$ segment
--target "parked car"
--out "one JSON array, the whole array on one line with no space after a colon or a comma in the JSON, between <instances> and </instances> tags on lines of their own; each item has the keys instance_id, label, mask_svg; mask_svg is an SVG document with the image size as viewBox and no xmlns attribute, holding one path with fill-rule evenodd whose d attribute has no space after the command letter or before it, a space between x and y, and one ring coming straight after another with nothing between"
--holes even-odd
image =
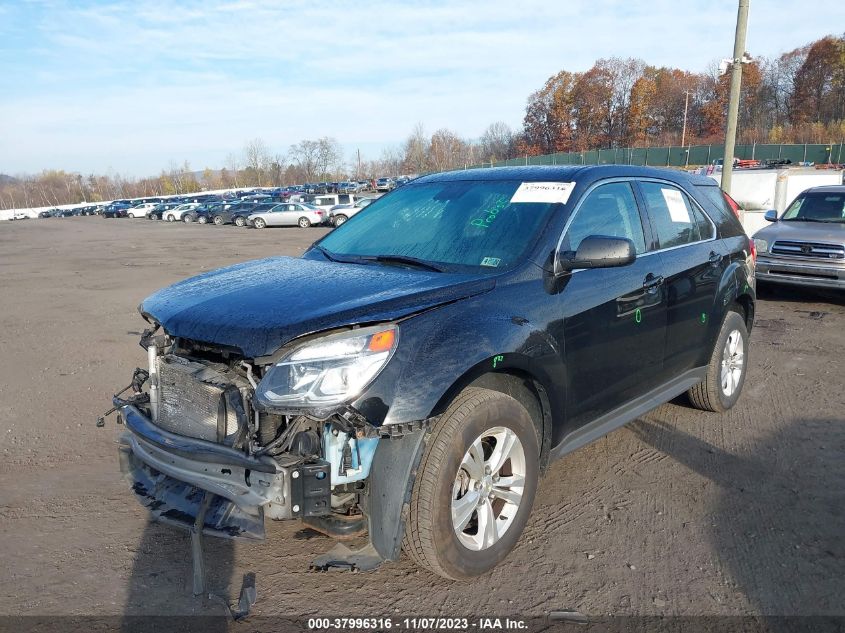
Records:
<instances>
[{"instance_id":1,"label":"parked car","mask_svg":"<svg viewBox=\"0 0 845 633\"><path fill-rule=\"evenodd\" d=\"M389 192L395 188L395 181L391 178L387 177L383 177L376 180L375 190L381 192Z\"/></svg>"},{"instance_id":2,"label":"parked car","mask_svg":"<svg viewBox=\"0 0 845 633\"><path fill-rule=\"evenodd\" d=\"M127 210L127 217L134 219L137 218L147 218L150 212L160 204L156 202L145 202L132 207Z\"/></svg>"},{"instance_id":3,"label":"parked car","mask_svg":"<svg viewBox=\"0 0 845 633\"><path fill-rule=\"evenodd\" d=\"M269 211L279 203L271 202L267 203L252 203L253 206L249 207L240 208L232 213L232 223L239 227L245 227L250 225L248 219L250 215L257 213L263 213Z\"/></svg>"},{"instance_id":4,"label":"parked car","mask_svg":"<svg viewBox=\"0 0 845 633\"><path fill-rule=\"evenodd\" d=\"M336 205L330 208L328 220L329 224L338 227L360 211L375 201L375 198L360 198L352 204L348 204Z\"/></svg>"},{"instance_id":5,"label":"parked car","mask_svg":"<svg viewBox=\"0 0 845 633\"><path fill-rule=\"evenodd\" d=\"M302 228L307 228L313 225L320 225L326 222L328 212L305 203L280 203L266 211L249 215L248 220L249 224L255 228L260 229L270 226L298 226Z\"/></svg>"},{"instance_id":6,"label":"parked car","mask_svg":"<svg viewBox=\"0 0 845 633\"><path fill-rule=\"evenodd\" d=\"M40 212L39 211L38 217L39 219L43 219L53 217L52 212L51 210L44 210Z\"/></svg>"},{"instance_id":7,"label":"parked car","mask_svg":"<svg viewBox=\"0 0 845 633\"><path fill-rule=\"evenodd\" d=\"M780 217L775 210L767 211L765 218L773 224L756 232L753 236L758 255L757 278L767 283L824 288L845 289L845 186L822 186L808 189L799 194Z\"/></svg>"},{"instance_id":8,"label":"parked car","mask_svg":"<svg viewBox=\"0 0 845 633\"><path fill-rule=\"evenodd\" d=\"M169 222L181 221L185 214L197 208L202 203L184 203L168 210L162 212L162 218Z\"/></svg>"},{"instance_id":9,"label":"parked car","mask_svg":"<svg viewBox=\"0 0 845 633\"><path fill-rule=\"evenodd\" d=\"M202 203L182 216L183 222L188 223L196 222L200 224L206 224L213 221L212 219L215 212L222 210L223 206L229 203L217 202L212 202L210 203Z\"/></svg>"},{"instance_id":10,"label":"parked car","mask_svg":"<svg viewBox=\"0 0 845 633\"><path fill-rule=\"evenodd\" d=\"M370 569L405 552L418 564L446 578L468 579L490 571L513 550L529 517L539 477L550 460L560 458L684 392L696 408L720 413L736 405L744 384L755 303L753 247L712 179L662 169L604 165L589 167L523 167L447 172L418 178L315 243L301 258L280 257L241 263L180 282L145 299L138 309L151 326L142 337L152 379L136 371L136 382L154 381L148 390L136 384L137 395L112 400L126 426L119 443L121 467L139 500L158 518L189 528L205 516L204 532L234 538L264 538L264 519L295 520L341 538L366 533L367 545L357 550L341 545L313 561L314 568Z\"/></svg>"},{"instance_id":11,"label":"parked car","mask_svg":"<svg viewBox=\"0 0 845 633\"><path fill-rule=\"evenodd\" d=\"M161 203L157 204L150 209L147 215L148 219L153 220L162 220L163 215L166 211L177 208L182 203L170 202L165 203Z\"/></svg>"},{"instance_id":12,"label":"parked car","mask_svg":"<svg viewBox=\"0 0 845 633\"><path fill-rule=\"evenodd\" d=\"M323 210L327 212L333 207L338 205L353 204L357 199L356 195L340 193L341 194L323 194L312 196L308 196L305 201L306 203Z\"/></svg>"},{"instance_id":13,"label":"parked car","mask_svg":"<svg viewBox=\"0 0 845 633\"><path fill-rule=\"evenodd\" d=\"M243 202L236 204L227 204L213 214L212 218L212 223L218 226L235 222L235 216L242 217L244 222L241 226L245 225L245 218L257 207L257 203Z\"/></svg>"},{"instance_id":14,"label":"parked car","mask_svg":"<svg viewBox=\"0 0 845 633\"><path fill-rule=\"evenodd\" d=\"M105 206L102 210L101 215L105 218L124 218L128 217L128 210L130 207L129 203L124 201L115 201Z\"/></svg>"},{"instance_id":15,"label":"parked car","mask_svg":"<svg viewBox=\"0 0 845 633\"><path fill-rule=\"evenodd\" d=\"M29 217L26 213L19 211L14 211L11 216L10 220L16 221L17 220L24 220L29 219ZM41 217L40 213L38 217Z\"/></svg>"}]
</instances>

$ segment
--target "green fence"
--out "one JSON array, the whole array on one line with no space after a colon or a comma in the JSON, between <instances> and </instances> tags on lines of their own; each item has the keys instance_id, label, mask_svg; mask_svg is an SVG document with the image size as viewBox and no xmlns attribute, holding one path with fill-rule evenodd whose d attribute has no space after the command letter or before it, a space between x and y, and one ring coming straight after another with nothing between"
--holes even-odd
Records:
<instances>
[{"instance_id":1,"label":"green fence","mask_svg":"<svg viewBox=\"0 0 845 633\"><path fill-rule=\"evenodd\" d=\"M679 146L640 148L612 148L580 152L558 153L535 156L528 156L478 165L472 167L491 167L525 165L574 165L597 164L620 164L646 166L672 166L677 167L709 165L724 157L724 144L711 145ZM739 159L776 160L790 160L793 164L808 163L845 163L845 148L841 142L828 144L741 144L735 146L735 157Z\"/></svg>"}]
</instances>

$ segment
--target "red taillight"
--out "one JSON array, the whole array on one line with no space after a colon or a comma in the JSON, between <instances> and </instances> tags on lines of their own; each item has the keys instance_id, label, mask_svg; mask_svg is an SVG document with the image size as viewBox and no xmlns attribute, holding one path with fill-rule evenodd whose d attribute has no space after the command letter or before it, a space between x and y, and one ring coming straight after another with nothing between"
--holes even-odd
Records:
<instances>
[{"instance_id":1,"label":"red taillight","mask_svg":"<svg viewBox=\"0 0 845 633\"><path fill-rule=\"evenodd\" d=\"M740 208L737 202L733 200L731 196L725 192L722 193L728 205L734 213L738 220L741 217L739 212Z\"/></svg>"},{"instance_id":2,"label":"red taillight","mask_svg":"<svg viewBox=\"0 0 845 633\"><path fill-rule=\"evenodd\" d=\"M749 243L749 247L751 256L753 262L756 263L757 255L756 245L753 239L749 237L748 239Z\"/></svg>"}]
</instances>

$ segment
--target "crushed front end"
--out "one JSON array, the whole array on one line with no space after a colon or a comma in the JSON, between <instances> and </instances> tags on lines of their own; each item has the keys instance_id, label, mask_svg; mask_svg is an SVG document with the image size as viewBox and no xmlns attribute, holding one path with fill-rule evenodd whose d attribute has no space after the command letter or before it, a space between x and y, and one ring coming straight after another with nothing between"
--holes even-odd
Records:
<instances>
[{"instance_id":1,"label":"crushed front end","mask_svg":"<svg viewBox=\"0 0 845 633\"><path fill-rule=\"evenodd\" d=\"M359 388L382 368L395 347L396 330L392 327L359 330L321 338L315 344L296 345L267 359L246 359L235 350L169 336L156 324L142 336L141 344L147 351L148 369L136 371L132 397L115 396L114 405L126 429L119 442L120 466L137 497L157 520L194 530L199 516L204 534L230 538L263 539L265 519L302 519L307 525L339 539L359 535L367 529L366 498L370 492L368 479L380 438L379 430L348 406L335 402L352 388ZM398 555L397 533L388 545L371 549L370 566ZM395 469L395 448L387 449L388 469Z\"/></svg>"}]
</instances>

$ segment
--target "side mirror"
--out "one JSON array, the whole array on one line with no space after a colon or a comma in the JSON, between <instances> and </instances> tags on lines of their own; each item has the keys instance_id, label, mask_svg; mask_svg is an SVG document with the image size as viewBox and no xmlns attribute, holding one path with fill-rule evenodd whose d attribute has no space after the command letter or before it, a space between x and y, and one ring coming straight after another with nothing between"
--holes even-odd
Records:
<instances>
[{"instance_id":1,"label":"side mirror","mask_svg":"<svg viewBox=\"0 0 845 633\"><path fill-rule=\"evenodd\" d=\"M764 219L769 222L777 222L778 220L778 215L776 210L767 210L764 215Z\"/></svg>"},{"instance_id":2,"label":"side mirror","mask_svg":"<svg viewBox=\"0 0 845 633\"><path fill-rule=\"evenodd\" d=\"M636 258L636 253L634 245L631 239L596 235L591 235L582 240L576 252L566 251L557 253L555 259L555 274L560 274L577 269L617 267L628 265L634 262Z\"/></svg>"}]
</instances>

